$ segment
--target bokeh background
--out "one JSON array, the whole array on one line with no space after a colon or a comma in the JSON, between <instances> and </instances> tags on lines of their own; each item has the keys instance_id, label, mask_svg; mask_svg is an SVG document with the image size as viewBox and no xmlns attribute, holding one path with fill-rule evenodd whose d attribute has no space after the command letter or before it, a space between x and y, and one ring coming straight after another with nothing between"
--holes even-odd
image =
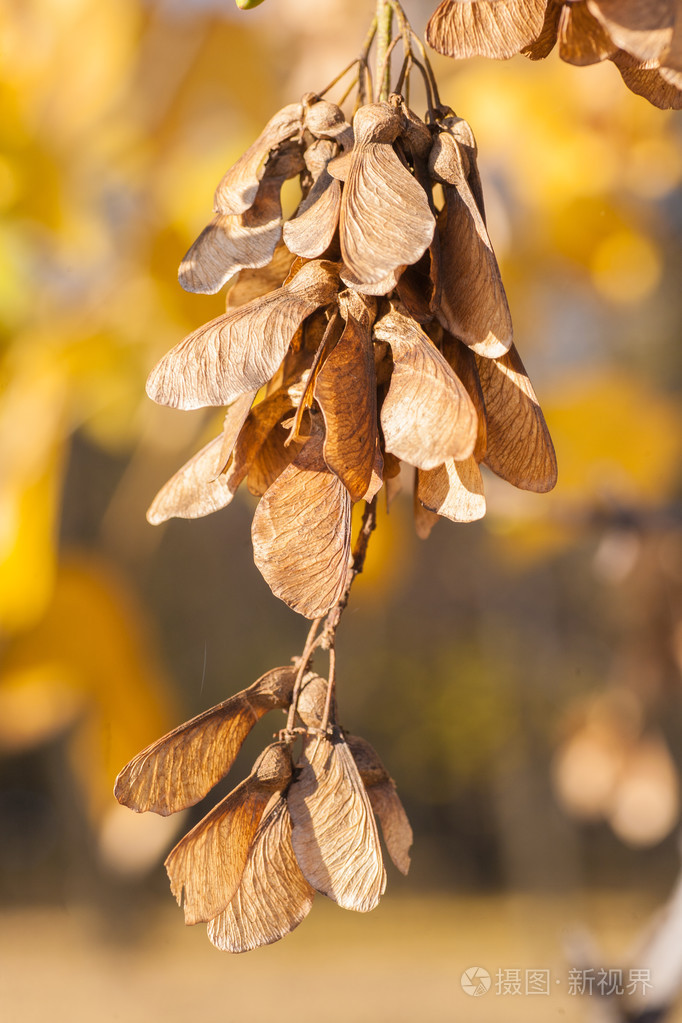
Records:
<instances>
[{"instance_id":1,"label":"bokeh background","mask_svg":"<svg viewBox=\"0 0 682 1023\"><path fill-rule=\"evenodd\" d=\"M381 521L338 637L342 723L373 741L394 777L415 829L414 865L407 881L391 870L383 904L368 918L345 913L320 898L302 928L276 946L234 959L212 948L202 927L185 930L160 863L171 844L207 807L179 820L138 817L114 803L112 781L131 755L174 725L226 697L301 650L306 624L272 596L252 564L249 531L253 500L247 493L209 519L150 527L143 514L158 488L211 434L215 416L156 408L144 395L146 373L186 333L223 311L224 297L186 296L175 279L181 257L210 216L214 185L277 108L325 85L360 50L373 5L331 0L271 0L253 12L239 12L226 0L6 0L0 11L0 212L0 1015L4 1021L253 1021L325 1018L389 1021L607 1019L608 1005L568 993L570 968L657 967L660 997L674 1004L682 971L679 931L654 954L646 943L653 914L674 897L678 869L682 640L681 384L682 134L679 114L658 111L627 91L613 65L577 69L558 62L434 62L443 98L475 128L493 240L510 300L519 348L534 382L558 450L559 486L550 496L524 494L488 476L488 516L473 526L440 523L426 543L414 536L409 485ZM496 993L494 979L535 968L552 971L551 997ZM488 969L494 985L483 999L464 995L459 976L474 965ZM240 778L274 726L263 723L230 778ZM407 12L421 32L434 4L411 0Z\"/></svg>"}]
</instances>

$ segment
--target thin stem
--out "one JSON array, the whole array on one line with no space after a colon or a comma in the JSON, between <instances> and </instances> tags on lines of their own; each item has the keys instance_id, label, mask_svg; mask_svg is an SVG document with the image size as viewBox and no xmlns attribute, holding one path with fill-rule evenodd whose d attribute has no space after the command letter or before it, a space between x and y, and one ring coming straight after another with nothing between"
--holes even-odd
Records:
<instances>
[{"instance_id":1,"label":"thin stem","mask_svg":"<svg viewBox=\"0 0 682 1023\"><path fill-rule=\"evenodd\" d=\"M366 503L361 526L356 542L344 590L340 598L328 614L323 631L314 642L314 646L318 645L329 650L329 678L324 713L320 729L325 733L328 728L334 696L336 679L335 637L342 613L347 605L351 588L355 579L363 570L370 537L376 526L376 495L371 502Z\"/></svg>"},{"instance_id":2,"label":"thin stem","mask_svg":"<svg viewBox=\"0 0 682 1023\"><path fill-rule=\"evenodd\" d=\"M369 52L377 32L377 18L374 17L369 30L358 59L360 65L358 89L358 105L364 105L367 101L367 88L369 79L370 95L372 86L368 63L368 58Z\"/></svg>"},{"instance_id":3,"label":"thin stem","mask_svg":"<svg viewBox=\"0 0 682 1023\"><path fill-rule=\"evenodd\" d=\"M377 0L376 14L377 26L377 44L376 57L377 79L376 87L378 92L377 99L380 103L388 100L390 89L390 67L387 57L392 35L392 28L393 8L388 0Z\"/></svg>"},{"instance_id":4,"label":"thin stem","mask_svg":"<svg viewBox=\"0 0 682 1023\"><path fill-rule=\"evenodd\" d=\"M316 94L321 98L349 72L362 58L356 58L348 64L324 89Z\"/></svg>"},{"instance_id":5,"label":"thin stem","mask_svg":"<svg viewBox=\"0 0 682 1023\"><path fill-rule=\"evenodd\" d=\"M286 728L286 732L292 732L294 727L296 710L302 682L307 667L316 645L316 639L318 630L323 620L321 617L314 620L310 628L300 660L294 684L291 703L289 709Z\"/></svg>"}]
</instances>

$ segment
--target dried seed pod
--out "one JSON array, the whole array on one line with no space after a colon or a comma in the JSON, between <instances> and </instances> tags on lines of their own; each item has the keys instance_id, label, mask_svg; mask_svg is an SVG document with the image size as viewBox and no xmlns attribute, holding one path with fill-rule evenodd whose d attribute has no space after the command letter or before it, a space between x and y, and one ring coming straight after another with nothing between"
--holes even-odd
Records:
<instances>
[{"instance_id":1,"label":"dried seed pod","mask_svg":"<svg viewBox=\"0 0 682 1023\"><path fill-rule=\"evenodd\" d=\"M556 458L550 435L533 388L516 349L512 347L506 355L498 359L476 358L486 410L488 443L485 464L500 477L522 489L538 492L547 492L555 486L557 478Z\"/></svg>"},{"instance_id":2,"label":"dried seed pod","mask_svg":"<svg viewBox=\"0 0 682 1023\"><path fill-rule=\"evenodd\" d=\"M231 901L222 913L209 922L207 930L210 941L218 948L235 953L245 952L277 941L297 927L312 908L315 892L305 879L298 865L291 842L291 819L286 801L281 795L262 820L252 844L240 883Z\"/></svg>"},{"instance_id":3,"label":"dried seed pod","mask_svg":"<svg viewBox=\"0 0 682 1023\"><path fill-rule=\"evenodd\" d=\"M229 404L246 391L259 389L271 378L279 366L300 323L319 306L328 304L335 298L338 288L338 273L335 265L326 261L311 261L302 267L289 283L271 293L228 312L195 331L162 358L150 375L147 384L147 394L160 404L186 409Z\"/></svg>"},{"instance_id":4,"label":"dried seed pod","mask_svg":"<svg viewBox=\"0 0 682 1023\"><path fill-rule=\"evenodd\" d=\"M325 100L320 100L315 97L316 101L305 107L304 124L308 131L317 139L329 139L334 141L344 150L352 148L353 144L353 130L346 120L340 107L335 104Z\"/></svg>"},{"instance_id":5,"label":"dried seed pod","mask_svg":"<svg viewBox=\"0 0 682 1023\"><path fill-rule=\"evenodd\" d=\"M354 119L355 143L341 200L340 227L341 254L347 267L363 284L377 284L397 268L416 262L431 242L436 226L425 191L400 160L392 146L402 129L403 120L399 112L387 104L368 104L358 110Z\"/></svg>"},{"instance_id":6,"label":"dried seed pod","mask_svg":"<svg viewBox=\"0 0 682 1023\"><path fill-rule=\"evenodd\" d=\"M189 460L158 492L147 512L147 520L154 526L172 517L195 518L210 514L229 504L239 484L222 472L230 456L256 394L256 391L248 391L234 402L226 414L223 432Z\"/></svg>"},{"instance_id":7,"label":"dried seed pod","mask_svg":"<svg viewBox=\"0 0 682 1023\"><path fill-rule=\"evenodd\" d=\"M114 794L121 803L138 812L152 811L165 816L196 804L230 769L244 740L255 723L269 710L286 707L290 704L296 672L292 667L279 667L266 673L249 687L180 726L152 744L130 761L116 779Z\"/></svg>"},{"instance_id":8,"label":"dried seed pod","mask_svg":"<svg viewBox=\"0 0 682 1023\"><path fill-rule=\"evenodd\" d=\"M287 799L292 821L292 843L298 863L308 883L344 908L366 913L376 907L385 889L386 878L374 815L357 767L347 743L338 735L331 739L318 735L305 739L299 774L289 788Z\"/></svg>"},{"instance_id":9,"label":"dried seed pod","mask_svg":"<svg viewBox=\"0 0 682 1023\"><path fill-rule=\"evenodd\" d=\"M478 55L495 59L509 59L537 38L542 28L547 0L443 0L429 21L426 31L426 41L438 52L460 59Z\"/></svg>"},{"instance_id":10,"label":"dried seed pod","mask_svg":"<svg viewBox=\"0 0 682 1023\"><path fill-rule=\"evenodd\" d=\"M350 495L340 479L326 467L323 457L321 436L312 436L294 461L286 468L261 499L254 515L252 529L255 563L273 592L298 613L312 619L325 615L338 600L344 589L350 558L351 506Z\"/></svg>"},{"instance_id":11,"label":"dried seed pod","mask_svg":"<svg viewBox=\"0 0 682 1023\"><path fill-rule=\"evenodd\" d=\"M301 104L289 104L276 113L270 120L257 139L226 173L216 189L214 200L215 213L227 215L235 215L242 214L252 206L272 152L283 143L301 134L303 126L303 109Z\"/></svg>"},{"instance_id":12,"label":"dried seed pod","mask_svg":"<svg viewBox=\"0 0 682 1023\"><path fill-rule=\"evenodd\" d=\"M285 791L292 774L290 754L285 743L272 743L259 758L250 775L211 811L174 847L165 862L172 892L180 905L184 902L185 923L209 922L225 910L237 891L263 814L273 794Z\"/></svg>"},{"instance_id":13,"label":"dried seed pod","mask_svg":"<svg viewBox=\"0 0 682 1023\"><path fill-rule=\"evenodd\" d=\"M477 436L477 418L475 408L465 389L444 358L421 328L398 308L392 308L374 327L375 338L390 343L393 357L393 368L389 388L381 410L381 423L387 450L412 465L427 469L435 468L450 457L464 459L472 454Z\"/></svg>"}]
</instances>

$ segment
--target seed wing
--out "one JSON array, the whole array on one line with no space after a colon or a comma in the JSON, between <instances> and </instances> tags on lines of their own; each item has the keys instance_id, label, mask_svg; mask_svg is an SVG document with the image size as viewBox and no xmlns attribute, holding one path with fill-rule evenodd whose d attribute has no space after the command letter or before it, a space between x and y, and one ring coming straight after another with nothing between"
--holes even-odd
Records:
<instances>
[{"instance_id":1,"label":"seed wing","mask_svg":"<svg viewBox=\"0 0 682 1023\"><path fill-rule=\"evenodd\" d=\"M533 388L516 349L512 347L506 355L498 359L476 358L486 410L487 428L487 451L485 462L493 472L519 488L537 492L547 492L555 486L557 477L556 456L546 423Z\"/></svg>"},{"instance_id":2,"label":"seed wing","mask_svg":"<svg viewBox=\"0 0 682 1023\"><path fill-rule=\"evenodd\" d=\"M281 796L262 821L253 843L239 887L225 911L208 923L208 936L212 943L222 950L238 953L273 943L283 937L300 924L312 907L315 893L303 876L296 860L291 841L291 820L286 801Z\"/></svg>"},{"instance_id":3,"label":"seed wing","mask_svg":"<svg viewBox=\"0 0 682 1023\"><path fill-rule=\"evenodd\" d=\"M332 741L322 736L313 736L306 739L300 773L289 789L287 798L292 820L292 843L300 868L310 884L344 908L366 912L376 907L385 888L386 879L374 814L351 752L346 742L339 738Z\"/></svg>"},{"instance_id":4,"label":"seed wing","mask_svg":"<svg viewBox=\"0 0 682 1023\"><path fill-rule=\"evenodd\" d=\"M151 811L165 816L196 804L230 769L245 738L253 726L269 709L287 706L290 701L295 675L294 669L283 667L268 672L250 687L188 721L152 744L133 758L116 779L114 794L119 801L137 812Z\"/></svg>"},{"instance_id":5,"label":"seed wing","mask_svg":"<svg viewBox=\"0 0 682 1023\"><path fill-rule=\"evenodd\" d=\"M263 297L231 310L192 333L163 358L151 373L147 383L147 394L160 404L186 409L229 404L246 391L257 390L271 378L279 366L300 323L320 305L329 303L336 296L338 281L334 265L323 261L314 261L304 265L290 283Z\"/></svg>"},{"instance_id":6,"label":"seed wing","mask_svg":"<svg viewBox=\"0 0 682 1023\"><path fill-rule=\"evenodd\" d=\"M463 459L472 454L477 434L477 418L475 409L465 389L441 354L416 323L394 308L374 325L375 338L390 343L394 363L389 388L381 410L381 422L387 450L412 465L427 469L435 468L449 457Z\"/></svg>"},{"instance_id":7,"label":"seed wing","mask_svg":"<svg viewBox=\"0 0 682 1023\"><path fill-rule=\"evenodd\" d=\"M427 26L426 39L429 45L441 53L460 59L478 55L495 59L505 59L510 58L532 42L541 33L547 0L443 0L432 16Z\"/></svg>"},{"instance_id":8,"label":"seed wing","mask_svg":"<svg viewBox=\"0 0 682 1023\"><path fill-rule=\"evenodd\" d=\"M312 437L305 445L295 461L285 469L265 493L258 505L253 519L252 532L255 562L272 591L294 610L312 620L326 614L340 597L345 584L350 556L351 503L349 494L342 482L323 463L320 438Z\"/></svg>"}]
</instances>

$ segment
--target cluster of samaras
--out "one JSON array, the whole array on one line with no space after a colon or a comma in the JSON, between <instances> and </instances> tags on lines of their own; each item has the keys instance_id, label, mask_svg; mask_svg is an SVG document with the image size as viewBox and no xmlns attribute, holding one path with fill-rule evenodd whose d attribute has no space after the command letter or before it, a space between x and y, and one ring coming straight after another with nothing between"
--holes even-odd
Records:
<instances>
[{"instance_id":1,"label":"cluster of samaras","mask_svg":"<svg viewBox=\"0 0 682 1023\"><path fill-rule=\"evenodd\" d=\"M680 109L682 104L682 0L443 0L428 23L426 39L439 52L458 58L480 55L504 60L520 52L533 59L546 58L557 43L561 59L576 65L588 65L611 59L628 87L658 107Z\"/></svg>"},{"instance_id":2,"label":"cluster of samaras","mask_svg":"<svg viewBox=\"0 0 682 1023\"><path fill-rule=\"evenodd\" d=\"M509 309L487 231L473 136L467 123L448 112L428 125L412 113L400 97L359 107L350 126L338 106L310 95L276 113L254 144L226 174L215 192L216 215L189 251L180 269L181 284L192 291L214 293L236 274L240 275L228 292L228 312L192 333L161 360L150 376L147 391L155 401L175 407L229 406L221 433L182 468L158 494L148 513L151 522L204 515L227 505L242 481L260 498L252 525L255 561L274 593L299 613L313 619L326 615L343 592L349 564L352 503L373 498L384 483L394 492L401 460L415 468L415 514L418 533L426 535L439 515L462 523L480 518L486 512L480 463L518 487L545 492L556 484L556 460L544 419L513 342ZM294 216L283 224L279 193L285 180L299 175L303 197Z\"/></svg>"},{"instance_id":3,"label":"cluster of samaras","mask_svg":"<svg viewBox=\"0 0 682 1023\"><path fill-rule=\"evenodd\" d=\"M305 731L302 750L294 773L291 742L277 741L268 746L257 760L250 775L209 812L173 849L165 861L173 893L184 908L186 924L207 922L209 939L221 949L240 953L278 940L296 927L308 914L317 891L348 909L365 912L375 908L385 888L385 873L375 817L380 821L388 853L398 869L407 874L412 832L394 785L373 748L363 739L346 734L336 725L323 734L320 730L328 683L310 672L304 679L296 710ZM164 816L195 804L227 773L252 726L269 710L289 706L297 672L294 668L273 669L247 689L174 730L136 756L118 776L115 792L120 802L139 812L151 810Z\"/></svg>"}]
</instances>

